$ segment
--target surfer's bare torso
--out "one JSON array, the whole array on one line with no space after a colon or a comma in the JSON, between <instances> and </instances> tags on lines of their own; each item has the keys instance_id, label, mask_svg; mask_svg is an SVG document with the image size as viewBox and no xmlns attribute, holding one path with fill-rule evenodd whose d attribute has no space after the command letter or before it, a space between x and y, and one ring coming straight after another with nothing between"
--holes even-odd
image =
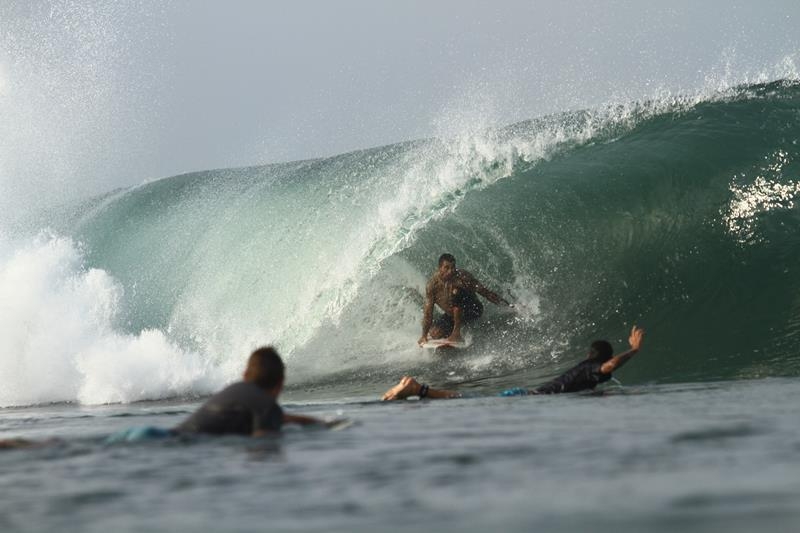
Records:
<instances>
[{"instance_id":1,"label":"surfer's bare torso","mask_svg":"<svg viewBox=\"0 0 800 533\"><path fill-rule=\"evenodd\" d=\"M510 305L507 301L485 287L469 272L456 268L455 257L450 254L441 254L438 268L427 284L423 313L422 332L418 344L422 345L426 343L430 334L431 338L436 339L446 337L451 342L461 342L461 321L470 321L479 318L483 311L483 306L475 294L479 294L495 304ZM434 321L434 306L438 306L444 313Z\"/></svg>"},{"instance_id":2,"label":"surfer's bare torso","mask_svg":"<svg viewBox=\"0 0 800 533\"><path fill-rule=\"evenodd\" d=\"M452 315L453 299L454 294L459 290L465 290L474 294L481 285L472 274L462 269L456 269L455 274L448 280L442 279L441 275L437 272L431 277L426 287L426 300L432 302L448 315Z\"/></svg>"}]
</instances>

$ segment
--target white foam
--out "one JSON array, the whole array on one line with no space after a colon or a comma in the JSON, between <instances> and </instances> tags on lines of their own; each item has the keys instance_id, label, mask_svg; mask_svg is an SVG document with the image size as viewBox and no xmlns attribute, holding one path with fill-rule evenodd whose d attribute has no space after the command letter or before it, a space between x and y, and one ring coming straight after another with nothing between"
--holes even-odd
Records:
<instances>
[{"instance_id":1,"label":"white foam","mask_svg":"<svg viewBox=\"0 0 800 533\"><path fill-rule=\"evenodd\" d=\"M748 185L737 185L737 175L732 179L729 187L732 197L727 207L721 211L723 221L731 235L741 244L756 242L758 216L769 211L794 209L800 197L800 181L784 178L784 168L790 164L791 159L788 153L783 150L779 150L773 154L752 183Z\"/></svg>"},{"instance_id":2,"label":"white foam","mask_svg":"<svg viewBox=\"0 0 800 533\"><path fill-rule=\"evenodd\" d=\"M191 393L209 393L225 381L224 375L199 354L184 351L169 341L161 331L151 329L134 336L114 331L113 322L124 293L119 284L104 270L84 268L80 247L72 239L42 234L32 241L21 245L0 240L0 407L58 402L79 402L85 404L97 404L161 398Z\"/></svg>"}]
</instances>

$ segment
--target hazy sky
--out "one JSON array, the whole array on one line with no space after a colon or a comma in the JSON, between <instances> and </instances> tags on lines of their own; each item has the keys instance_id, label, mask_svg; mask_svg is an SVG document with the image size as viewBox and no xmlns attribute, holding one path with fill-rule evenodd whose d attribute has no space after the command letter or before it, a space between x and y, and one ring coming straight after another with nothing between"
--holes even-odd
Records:
<instances>
[{"instance_id":1,"label":"hazy sky","mask_svg":"<svg viewBox=\"0 0 800 533\"><path fill-rule=\"evenodd\" d=\"M316 157L415 138L456 133L463 128L509 123L551 112L642 98L664 91L683 92L756 78L795 75L800 64L800 3L796 0L765 2L705 1L618 1L596 2L533 1L255 1L68 1L0 0L0 211L21 209L188 171Z\"/></svg>"}]
</instances>

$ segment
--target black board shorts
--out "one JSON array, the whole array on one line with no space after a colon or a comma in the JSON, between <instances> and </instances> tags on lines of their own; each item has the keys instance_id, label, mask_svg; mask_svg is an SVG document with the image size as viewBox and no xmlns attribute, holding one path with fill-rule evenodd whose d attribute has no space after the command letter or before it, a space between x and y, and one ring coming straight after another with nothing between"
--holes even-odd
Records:
<instances>
[{"instance_id":1,"label":"black board shorts","mask_svg":"<svg viewBox=\"0 0 800 533\"><path fill-rule=\"evenodd\" d=\"M453 297L452 303L454 307L459 307L462 311L462 323L467 323L475 320L481 316L483 311L483 306L474 293L470 291L462 290ZM454 327L453 317L448 314L442 314L434 319L433 326L437 327L442 330L443 334L448 337L451 334Z\"/></svg>"}]
</instances>

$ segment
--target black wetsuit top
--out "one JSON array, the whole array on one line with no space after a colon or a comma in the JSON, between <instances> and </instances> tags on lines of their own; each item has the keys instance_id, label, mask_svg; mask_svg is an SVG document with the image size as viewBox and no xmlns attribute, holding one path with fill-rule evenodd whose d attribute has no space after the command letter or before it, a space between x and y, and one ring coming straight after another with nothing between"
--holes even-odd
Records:
<instances>
[{"instance_id":1,"label":"black wetsuit top","mask_svg":"<svg viewBox=\"0 0 800 533\"><path fill-rule=\"evenodd\" d=\"M251 435L256 431L280 431L283 419L283 413L275 398L253 383L239 382L229 386L212 397L193 414L174 430L180 432L218 434L234 434Z\"/></svg>"},{"instance_id":2,"label":"black wetsuit top","mask_svg":"<svg viewBox=\"0 0 800 533\"><path fill-rule=\"evenodd\" d=\"M611 374L603 374L600 369L604 362L587 359L578 364L551 381L539 386L530 392L532 394L543 394L566 393L594 389L598 384L603 383L611 379Z\"/></svg>"}]
</instances>

